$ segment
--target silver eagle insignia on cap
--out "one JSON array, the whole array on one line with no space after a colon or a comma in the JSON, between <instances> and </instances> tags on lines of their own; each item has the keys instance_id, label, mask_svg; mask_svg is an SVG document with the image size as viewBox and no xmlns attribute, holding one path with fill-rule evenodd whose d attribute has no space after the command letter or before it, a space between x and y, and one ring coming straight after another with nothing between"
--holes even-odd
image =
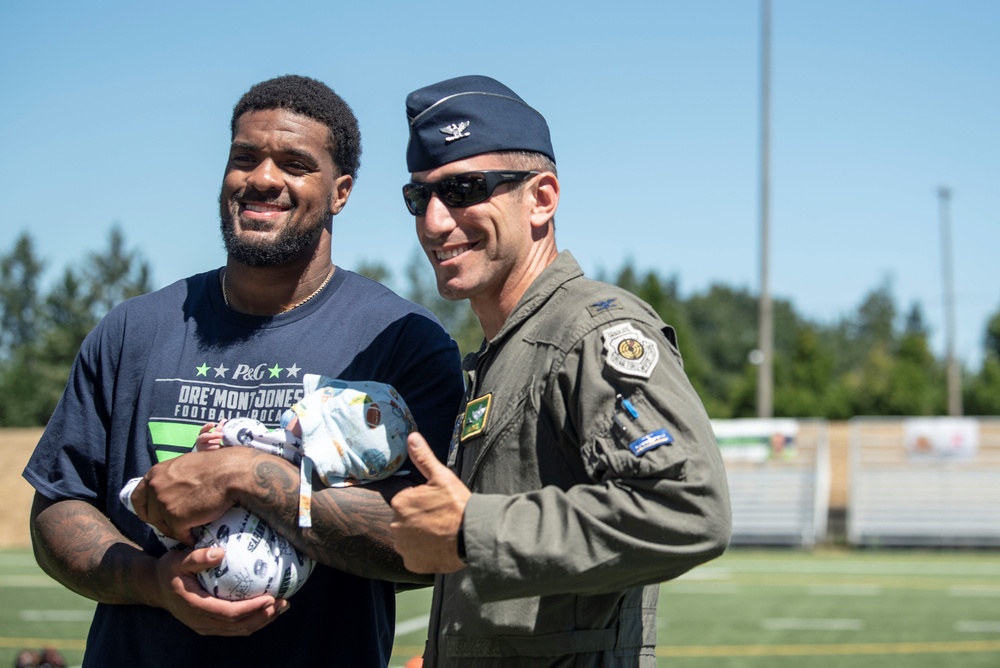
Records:
<instances>
[{"instance_id":1,"label":"silver eagle insignia on cap","mask_svg":"<svg viewBox=\"0 0 1000 668\"><path fill-rule=\"evenodd\" d=\"M470 126L470 121L463 121L459 123L453 123L448 126L439 129L440 132L449 135L444 141L447 143L469 136L471 133L464 131Z\"/></svg>"}]
</instances>

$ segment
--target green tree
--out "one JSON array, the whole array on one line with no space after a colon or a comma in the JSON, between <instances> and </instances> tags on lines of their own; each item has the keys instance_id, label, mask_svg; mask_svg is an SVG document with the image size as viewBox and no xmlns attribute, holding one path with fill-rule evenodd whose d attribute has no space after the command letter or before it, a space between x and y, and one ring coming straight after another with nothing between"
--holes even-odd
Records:
<instances>
[{"instance_id":1,"label":"green tree","mask_svg":"<svg viewBox=\"0 0 1000 668\"><path fill-rule=\"evenodd\" d=\"M850 417L848 400L835 376L835 362L832 351L824 347L816 325L804 325L798 331L794 345L789 354L778 357L775 361L775 380L774 415L782 417L821 417L844 419Z\"/></svg>"},{"instance_id":2,"label":"green tree","mask_svg":"<svg viewBox=\"0 0 1000 668\"><path fill-rule=\"evenodd\" d=\"M24 235L19 238L10 254L0 259L0 303L3 309L4 335L3 358L5 363L0 371L0 426L40 426L47 421L63 390L73 361L85 336L108 310L120 301L150 291L150 267L137 251L126 249L123 232L115 225L109 234L108 247L103 253L92 253L81 263L79 272L66 267L61 278L43 299L38 288L42 264L35 258L30 238Z\"/></svg>"},{"instance_id":3,"label":"green tree","mask_svg":"<svg viewBox=\"0 0 1000 668\"><path fill-rule=\"evenodd\" d=\"M677 340L678 349L681 353L686 374L705 405L709 414L714 416L724 410L724 406L708 391L707 380L710 374L710 367L701 349L698 336L688 317L686 305L679 295L679 281L675 275L663 280L653 271L648 271L641 279L637 274L631 260L627 260L619 271L614 283L639 297L651 306L665 323L673 327Z\"/></svg>"},{"instance_id":4,"label":"green tree","mask_svg":"<svg viewBox=\"0 0 1000 668\"><path fill-rule=\"evenodd\" d=\"M751 350L757 347L757 301L747 290L738 290L719 284L712 284L706 292L692 295L686 302L687 314L700 349L706 360L708 370L703 380L703 391L708 402L716 402L729 410L717 410L713 417L726 418L735 417L734 404L741 403L739 387L742 376L747 372L748 356Z\"/></svg>"},{"instance_id":5,"label":"green tree","mask_svg":"<svg viewBox=\"0 0 1000 668\"><path fill-rule=\"evenodd\" d=\"M1000 359L1000 310L998 310L987 323L987 329L984 335L983 342L986 355Z\"/></svg>"},{"instance_id":6,"label":"green tree","mask_svg":"<svg viewBox=\"0 0 1000 668\"><path fill-rule=\"evenodd\" d=\"M944 364L930 351L928 330L918 303L901 317L893 295L891 280L885 279L862 299L854 311L830 325L802 319L787 300L774 299L774 411L777 416L847 419L855 415L933 415L945 413ZM747 290L716 284L686 299L681 297L676 275L663 279L653 271L641 272L628 259L611 279L599 273L599 279L615 283L649 303L665 322L675 329L686 372L713 418L755 417L757 368L748 361L749 353L757 347L758 298ZM461 313L467 302L446 302L438 297L422 255L418 254L408 267L412 298L435 311L467 352L477 349L482 336L471 310ZM1000 414L1000 311L986 331L987 353L979 375L966 377L966 413Z\"/></svg>"},{"instance_id":7,"label":"green tree","mask_svg":"<svg viewBox=\"0 0 1000 668\"><path fill-rule=\"evenodd\" d=\"M981 369L969 385L964 396L964 410L968 415L991 416L1000 416L1000 359L993 356L987 356L983 361Z\"/></svg>"},{"instance_id":8,"label":"green tree","mask_svg":"<svg viewBox=\"0 0 1000 668\"><path fill-rule=\"evenodd\" d=\"M736 289L715 283L705 293L692 295L686 302L686 310L700 349L706 360L706 373L703 386L707 397L706 404L717 402L724 407L712 415L719 418L750 417L756 415L756 378L757 368L748 362L750 352L758 347L758 298L745 289ZM772 303L774 322L774 353L776 369L780 359L790 355L802 324L788 300L775 299ZM775 393L779 388L778 381L781 377L776 374Z\"/></svg>"},{"instance_id":9,"label":"green tree","mask_svg":"<svg viewBox=\"0 0 1000 668\"><path fill-rule=\"evenodd\" d=\"M0 419L0 425L37 425L40 417L46 419L46 415L40 415L32 403L37 393L38 339L41 328L38 283L44 264L36 257L32 240L25 232L16 239L12 251L0 259L0 304L3 328L0 340Z\"/></svg>"},{"instance_id":10,"label":"green tree","mask_svg":"<svg viewBox=\"0 0 1000 668\"><path fill-rule=\"evenodd\" d=\"M14 350L36 341L39 328L39 305L38 282L43 269L43 263L36 257L33 242L26 232L18 236L10 253L0 258L0 323L3 327L0 331L0 360L7 360Z\"/></svg>"},{"instance_id":11,"label":"green tree","mask_svg":"<svg viewBox=\"0 0 1000 668\"><path fill-rule=\"evenodd\" d=\"M355 272L382 284L388 285L391 278L391 273L381 262L362 262L355 270Z\"/></svg>"},{"instance_id":12,"label":"green tree","mask_svg":"<svg viewBox=\"0 0 1000 668\"><path fill-rule=\"evenodd\" d=\"M83 267L83 282L88 288L87 298L91 311L95 318L95 323L117 304L129 298L147 293L151 290L150 279L151 270L148 262L139 254L126 248L124 236L120 226L115 224L110 231L106 251L90 253Z\"/></svg>"},{"instance_id":13,"label":"green tree","mask_svg":"<svg viewBox=\"0 0 1000 668\"><path fill-rule=\"evenodd\" d=\"M944 369L930 350L928 331L919 304L914 304L906 317L906 324L894 346L894 366L890 380L890 400L894 414L920 416L939 415L944 413L946 408L944 391L945 383Z\"/></svg>"},{"instance_id":14,"label":"green tree","mask_svg":"<svg viewBox=\"0 0 1000 668\"><path fill-rule=\"evenodd\" d=\"M864 364L870 353L880 349L887 352L893 347L897 312L890 279L885 279L864 297L853 314L843 319L831 328L827 341L834 351L837 362L837 373L843 376L857 370Z\"/></svg>"},{"instance_id":15,"label":"green tree","mask_svg":"<svg viewBox=\"0 0 1000 668\"><path fill-rule=\"evenodd\" d=\"M446 329L456 341L463 356L479 349L483 339L483 333L477 317L466 299L454 300L447 300L439 296L433 274L422 251L417 249L412 255L405 269L410 288L407 298L426 307L436 315Z\"/></svg>"},{"instance_id":16,"label":"green tree","mask_svg":"<svg viewBox=\"0 0 1000 668\"><path fill-rule=\"evenodd\" d=\"M49 413L57 402L79 348L84 339L104 314L95 304L94 294L96 289L68 266L59 280L53 286L46 297L43 307L45 327L36 352L37 373L40 380L38 401Z\"/></svg>"},{"instance_id":17,"label":"green tree","mask_svg":"<svg viewBox=\"0 0 1000 668\"><path fill-rule=\"evenodd\" d=\"M943 384L944 379L942 366L930 351L927 330L919 305L914 305L905 318L905 325L901 332L895 329L896 307L887 282L868 295L859 307L852 327L847 329L854 334L854 339L845 343L853 360L858 360L845 374L845 384L851 396L851 415L888 415L895 416L944 414Z\"/></svg>"},{"instance_id":18,"label":"green tree","mask_svg":"<svg viewBox=\"0 0 1000 668\"><path fill-rule=\"evenodd\" d=\"M964 409L968 415L996 416L1000 415L1000 308L988 321L983 340L984 346L984 357L980 371L971 380L967 385L964 394Z\"/></svg>"}]
</instances>

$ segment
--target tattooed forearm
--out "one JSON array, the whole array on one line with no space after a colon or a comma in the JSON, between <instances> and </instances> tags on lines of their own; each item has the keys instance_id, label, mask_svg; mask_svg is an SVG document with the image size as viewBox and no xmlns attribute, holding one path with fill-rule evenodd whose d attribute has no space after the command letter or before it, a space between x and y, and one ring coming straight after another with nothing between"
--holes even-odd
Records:
<instances>
[{"instance_id":1,"label":"tattooed forearm","mask_svg":"<svg viewBox=\"0 0 1000 668\"><path fill-rule=\"evenodd\" d=\"M370 486L322 490L314 495L312 511L314 526L313 534L325 556L337 568L369 577L399 581L423 581L418 577L406 572L402 564L402 560L393 548L388 526L392 519L392 514L388 499L397 490L393 484L388 490L375 488Z\"/></svg>"},{"instance_id":2,"label":"tattooed forearm","mask_svg":"<svg viewBox=\"0 0 1000 668\"><path fill-rule=\"evenodd\" d=\"M299 492L299 478L295 469L282 465L280 460L269 457L258 458L254 468L254 491L251 501L251 506L258 502L264 507L278 514L277 523L281 524L297 522L297 508Z\"/></svg>"},{"instance_id":3,"label":"tattooed forearm","mask_svg":"<svg viewBox=\"0 0 1000 668\"><path fill-rule=\"evenodd\" d=\"M102 514L87 503L69 500L52 503L43 497L36 496L31 518L31 532L36 558L45 572L68 588L91 599L107 603L138 603L136 588L132 584L138 560L150 560L138 547L128 542Z\"/></svg>"},{"instance_id":4,"label":"tattooed forearm","mask_svg":"<svg viewBox=\"0 0 1000 668\"><path fill-rule=\"evenodd\" d=\"M328 488L319 484L314 486L311 508L313 528L303 529L298 526L299 483L298 471L280 460L264 457L257 460L254 467L254 491L240 495L240 503L263 517L276 529L315 560L338 569L364 577L402 582L426 583L432 581L427 577L413 574L406 571L399 556L393 548L388 526L393 517L389 501L396 492L412 484L402 478L391 478L375 484L343 488Z\"/></svg>"}]
</instances>

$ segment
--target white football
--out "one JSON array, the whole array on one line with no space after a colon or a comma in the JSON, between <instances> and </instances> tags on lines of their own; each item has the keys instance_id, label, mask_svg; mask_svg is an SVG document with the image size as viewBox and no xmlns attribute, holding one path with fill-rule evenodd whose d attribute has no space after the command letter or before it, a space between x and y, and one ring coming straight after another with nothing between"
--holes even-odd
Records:
<instances>
[{"instance_id":1,"label":"white football","mask_svg":"<svg viewBox=\"0 0 1000 668\"><path fill-rule=\"evenodd\" d=\"M204 589L218 598L230 600L242 600L266 594L281 598L288 598L304 584L314 568L314 561L301 552L251 511L234 506L216 520L200 528L201 534L196 547L222 547L226 554L220 565L197 574L197 579Z\"/></svg>"}]
</instances>

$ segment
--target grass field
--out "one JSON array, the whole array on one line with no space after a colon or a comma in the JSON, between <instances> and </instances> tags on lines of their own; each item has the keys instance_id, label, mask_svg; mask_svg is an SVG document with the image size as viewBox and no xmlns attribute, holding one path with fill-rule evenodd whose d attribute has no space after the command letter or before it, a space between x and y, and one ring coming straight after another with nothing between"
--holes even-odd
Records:
<instances>
[{"instance_id":1,"label":"grass field","mask_svg":"<svg viewBox=\"0 0 1000 668\"><path fill-rule=\"evenodd\" d=\"M659 620L659 665L674 668L834 668L934 667L993 668L1000 666L1000 553L993 551L794 551L733 549L720 559L662 587ZM0 666L11 666L18 649L54 645L72 665L79 665L93 603L65 590L41 573L27 550L0 552ZM397 640L392 665L401 667L407 659L420 653L425 635L430 590L422 590L399 595Z\"/></svg>"}]
</instances>

